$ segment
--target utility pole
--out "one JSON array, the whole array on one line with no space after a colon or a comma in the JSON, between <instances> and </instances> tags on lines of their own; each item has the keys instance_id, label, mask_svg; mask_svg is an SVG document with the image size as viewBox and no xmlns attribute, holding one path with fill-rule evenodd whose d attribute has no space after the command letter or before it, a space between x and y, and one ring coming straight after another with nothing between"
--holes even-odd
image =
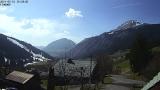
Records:
<instances>
[{"instance_id":1,"label":"utility pole","mask_svg":"<svg viewBox=\"0 0 160 90\"><path fill-rule=\"evenodd\" d=\"M66 61L66 46L65 48L65 57L64 57Z\"/></svg>"},{"instance_id":2,"label":"utility pole","mask_svg":"<svg viewBox=\"0 0 160 90\"><path fill-rule=\"evenodd\" d=\"M92 79L91 75L92 73L92 56L91 54L90 63L90 71L89 84L91 88L91 82L92 84L91 80L92 82L91 78Z\"/></svg>"},{"instance_id":3,"label":"utility pole","mask_svg":"<svg viewBox=\"0 0 160 90\"><path fill-rule=\"evenodd\" d=\"M84 88L84 85L83 82L84 84L83 79L83 75L84 71L83 67L80 67L81 71L81 90L85 89Z\"/></svg>"}]
</instances>

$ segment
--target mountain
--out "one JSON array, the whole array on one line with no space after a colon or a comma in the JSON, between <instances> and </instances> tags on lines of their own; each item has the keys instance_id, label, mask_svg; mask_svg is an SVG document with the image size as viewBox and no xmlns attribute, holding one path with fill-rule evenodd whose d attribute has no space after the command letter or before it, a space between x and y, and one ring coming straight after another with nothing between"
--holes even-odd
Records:
<instances>
[{"instance_id":1,"label":"mountain","mask_svg":"<svg viewBox=\"0 0 160 90\"><path fill-rule=\"evenodd\" d=\"M21 41L12 37L6 36L7 35L0 34L0 43L1 41L0 48L0 65L2 66L7 65L14 66L12 67L17 66L23 66L29 63L31 63L41 61L54 60L54 58L42 51L36 48L30 44L27 43L23 41Z\"/></svg>"},{"instance_id":2,"label":"mountain","mask_svg":"<svg viewBox=\"0 0 160 90\"><path fill-rule=\"evenodd\" d=\"M111 32L106 32L100 35L94 37L88 38L84 40L79 43L73 48L69 51L72 53L73 58L83 58L99 54L104 53L112 54L113 53L120 50L130 49L133 43L136 39L138 35L143 36L144 39L145 37L145 40L153 44L153 42L156 46L156 44L160 44L160 24L141 24L135 21L128 21L123 24L119 26L114 30L109 31Z\"/></svg>"},{"instance_id":3,"label":"mountain","mask_svg":"<svg viewBox=\"0 0 160 90\"><path fill-rule=\"evenodd\" d=\"M42 49L46 46L34 46L37 48L41 50L44 50Z\"/></svg>"},{"instance_id":4,"label":"mountain","mask_svg":"<svg viewBox=\"0 0 160 90\"><path fill-rule=\"evenodd\" d=\"M75 43L71 40L64 38L54 41L46 46L43 50L47 53L51 55L51 56L58 57L64 57L65 56L65 52L69 51L69 50L75 46Z\"/></svg>"}]
</instances>

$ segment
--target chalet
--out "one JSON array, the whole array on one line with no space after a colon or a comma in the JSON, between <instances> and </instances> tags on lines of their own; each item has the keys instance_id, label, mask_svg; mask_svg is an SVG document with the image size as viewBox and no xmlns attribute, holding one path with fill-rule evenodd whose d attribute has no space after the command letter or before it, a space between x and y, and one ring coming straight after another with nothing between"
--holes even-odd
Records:
<instances>
[{"instance_id":1,"label":"chalet","mask_svg":"<svg viewBox=\"0 0 160 90\"><path fill-rule=\"evenodd\" d=\"M39 83L37 78L36 75L22 72L16 71L14 71L12 72L6 76L4 83L5 83L6 87L12 88L16 88L16 90L42 90L40 86L40 83Z\"/></svg>"},{"instance_id":2,"label":"chalet","mask_svg":"<svg viewBox=\"0 0 160 90\"><path fill-rule=\"evenodd\" d=\"M151 81L144 86L141 90L160 90L160 71Z\"/></svg>"}]
</instances>

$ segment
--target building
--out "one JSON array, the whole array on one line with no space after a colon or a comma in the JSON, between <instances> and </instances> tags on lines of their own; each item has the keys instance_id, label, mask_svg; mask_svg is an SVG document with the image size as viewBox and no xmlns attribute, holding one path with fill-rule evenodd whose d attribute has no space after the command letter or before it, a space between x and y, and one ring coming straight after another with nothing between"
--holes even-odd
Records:
<instances>
[{"instance_id":1,"label":"building","mask_svg":"<svg viewBox=\"0 0 160 90\"><path fill-rule=\"evenodd\" d=\"M141 90L160 90L160 71L151 81L144 86Z\"/></svg>"},{"instance_id":2,"label":"building","mask_svg":"<svg viewBox=\"0 0 160 90\"><path fill-rule=\"evenodd\" d=\"M92 62L89 60L71 60L73 61L67 60L59 60L59 62L57 62L54 66L55 72L55 76L71 76L75 77L73 76L80 77L82 76L81 73L82 72L83 72L83 77L90 77L90 75L92 72L95 66L95 61L92 61ZM82 69L83 67L83 71Z\"/></svg>"},{"instance_id":3,"label":"building","mask_svg":"<svg viewBox=\"0 0 160 90\"><path fill-rule=\"evenodd\" d=\"M36 75L22 72L16 71L14 71L12 72L6 76L4 83L5 83L6 87L10 87L15 88L19 90L42 90L41 86L40 88L40 83Z\"/></svg>"},{"instance_id":4,"label":"building","mask_svg":"<svg viewBox=\"0 0 160 90\"><path fill-rule=\"evenodd\" d=\"M88 60L59 60L54 66L54 74L56 85L64 85L65 83L66 82L71 85L71 84L73 85L77 85L81 83L82 82L82 78L84 83L89 83L90 77L91 79L90 75L91 75L93 70L94 70L96 63L95 65L95 61L92 61L91 63L90 59ZM65 80L67 81L64 81Z\"/></svg>"}]
</instances>

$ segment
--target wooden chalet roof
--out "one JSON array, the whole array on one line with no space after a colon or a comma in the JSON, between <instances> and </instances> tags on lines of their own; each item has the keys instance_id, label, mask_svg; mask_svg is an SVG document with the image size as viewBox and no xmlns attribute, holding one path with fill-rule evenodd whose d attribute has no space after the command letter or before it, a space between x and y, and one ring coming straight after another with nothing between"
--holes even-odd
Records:
<instances>
[{"instance_id":1,"label":"wooden chalet roof","mask_svg":"<svg viewBox=\"0 0 160 90\"><path fill-rule=\"evenodd\" d=\"M16 71L14 71L12 72L6 76L6 79L9 80L23 84L24 84L34 76L33 74L29 74L27 73Z\"/></svg>"}]
</instances>

